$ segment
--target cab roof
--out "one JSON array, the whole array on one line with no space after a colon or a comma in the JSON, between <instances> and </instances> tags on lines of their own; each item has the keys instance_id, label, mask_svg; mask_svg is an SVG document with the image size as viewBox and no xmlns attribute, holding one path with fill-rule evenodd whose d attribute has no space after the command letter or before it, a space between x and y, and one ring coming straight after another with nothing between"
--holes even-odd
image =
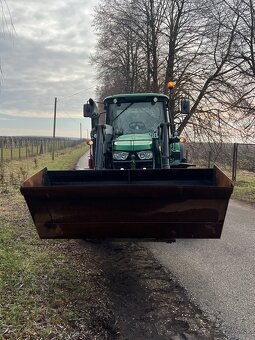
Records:
<instances>
[{"instance_id":1,"label":"cab roof","mask_svg":"<svg viewBox=\"0 0 255 340\"><path fill-rule=\"evenodd\" d=\"M114 99L121 99L121 101L127 101L131 100L136 101L149 101L152 99L150 98L156 97L160 100L162 101L170 99L166 95L157 93L129 93L127 94L116 94L105 98L104 101L110 102Z\"/></svg>"}]
</instances>

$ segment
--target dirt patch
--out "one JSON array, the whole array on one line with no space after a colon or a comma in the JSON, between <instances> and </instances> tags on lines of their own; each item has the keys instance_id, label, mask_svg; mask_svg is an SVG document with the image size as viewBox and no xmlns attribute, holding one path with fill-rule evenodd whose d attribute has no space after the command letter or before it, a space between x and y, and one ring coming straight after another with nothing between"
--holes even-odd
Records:
<instances>
[{"instance_id":1,"label":"dirt patch","mask_svg":"<svg viewBox=\"0 0 255 340\"><path fill-rule=\"evenodd\" d=\"M150 339L161 340L165 339L169 340L196 339L227 339L220 331L218 326L208 321L201 311L189 301L184 291L177 283L170 273L167 273L164 269L151 255L148 251L140 245L135 243L112 243L92 244L83 242L84 247L90 251L101 270L104 278L104 290L107 294L112 308L113 318L111 321L114 325L111 329L111 336L116 339Z\"/></svg>"}]
</instances>

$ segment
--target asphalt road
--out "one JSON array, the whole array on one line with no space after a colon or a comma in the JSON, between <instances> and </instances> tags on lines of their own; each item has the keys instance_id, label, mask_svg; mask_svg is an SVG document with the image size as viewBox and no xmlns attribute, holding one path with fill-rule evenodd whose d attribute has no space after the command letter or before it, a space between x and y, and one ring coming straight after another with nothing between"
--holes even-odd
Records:
<instances>
[{"instance_id":1,"label":"asphalt road","mask_svg":"<svg viewBox=\"0 0 255 340\"><path fill-rule=\"evenodd\" d=\"M228 210L222 236L220 240L177 240L177 242L172 244L160 243L153 243L145 244L153 254L167 270L174 274L177 280L186 290L188 295L205 313L210 318L214 320L219 321L224 332L230 339L247 340L255 340L255 209L250 206L242 204L236 201L231 201Z\"/></svg>"},{"instance_id":2,"label":"asphalt road","mask_svg":"<svg viewBox=\"0 0 255 340\"><path fill-rule=\"evenodd\" d=\"M89 155L89 151L87 151L79 160L77 164L76 165L75 170L81 170L88 169L88 163Z\"/></svg>"}]
</instances>

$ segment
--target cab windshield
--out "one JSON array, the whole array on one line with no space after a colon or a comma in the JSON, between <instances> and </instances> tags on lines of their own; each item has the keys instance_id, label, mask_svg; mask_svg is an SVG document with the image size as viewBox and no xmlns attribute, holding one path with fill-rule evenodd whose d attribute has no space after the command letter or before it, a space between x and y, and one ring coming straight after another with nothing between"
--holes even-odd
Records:
<instances>
[{"instance_id":1,"label":"cab windshield","mask_svg":"<svg viewBox=\"0 0 255 340\"><path fill-rule=\"evenodd\" d=\"M109 124L114 128L114 134L122 135L123 134L131 134L135 133L140 134L148 133L152 135L156 133L158 127L161 123L165 121L164 115L164 111L163 102L157 102L152 104L151 102L135 102L131 103L111 104L109 106L108 118Z\"/></svg>"}]
</instances>

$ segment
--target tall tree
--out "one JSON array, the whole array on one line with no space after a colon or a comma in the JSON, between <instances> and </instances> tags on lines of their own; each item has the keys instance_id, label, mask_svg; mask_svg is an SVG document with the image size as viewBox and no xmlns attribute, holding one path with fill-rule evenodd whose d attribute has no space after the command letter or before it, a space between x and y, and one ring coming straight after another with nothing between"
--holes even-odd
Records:
<instances>
[{"instance_id":1,"label":"tall tree","mask_svg":"<svg viewBox=\"0 0 255 340\"><path fill-rule=\"evenodd\" d=\"M241 73L246 74L244 82L253 90L254 81L254 50L254 11L252 0L222 0L174 0L170 1L160 0L111 0L102 2L96 11L95 20L95 26L98 30L99 38L96 62L99 70L99 75L108 80L107 84L100 87L109 90L109 83L112 90L119 92L161 91L167 93L167 82L172 80L176 83L174 95L170 108L176 119L180 116L179 106L180 100L183 96L190 98L192 104L190 114L180 121L178 128L178 134L187 131L195 137L202 135L210 140L215 139L219 140L228 135L231 128L234 133L246 123L252 124L247 119L247 105L252 103L253 99L249 98L249 91L240 91L239 78ZM246 24L246 34L241 28ZM244 15L249 10L249 16ZM243 19L248 18L247 22Z\"/></svg>"},{"instance_id":2,"label":"tall tree","mask_svg":"<svg viewBox=\"0 0 255 340\"><path fill-rule=\"evenodd\" d=\"M245 136L251 137L255 136L255 6L253 0L243 0L238 8L234 8L232 4L228 4L232 11L236 13L238 10L240 17L240 22L237 33L237 42L236 40L237 50L236 57L234 61L238 66L239 72L238 86L240 95L236 99L234 106L237 109L241 112L242 122L245 129Z\"/></svg>"},{"instance_id":3,"label":"tall tree","mask_svg":"<svg viewBox=\"0 0 255 340\"><path fill-rule=\"evenodd\" d=\"M96 14L94 24L100 36L96 55L98 56L92 60L99 66L99 75L102 76L107 69L111 71L112 65L111 63L106 64L102 59L105 54L115 56L115 61L120 65L126 64L125 74L121 73L125 80L130 79L126 87L119 88L122 93L125 89L127 92L142 91L152 91L156 92L159 90L158 69L158 58L159 54L158 41L162 19L162 1L149 0L140 0L127 2L123 0L111 0L103 2L96 10ZM113 48L116 48L116 53L112 53ZM121 42L116 46L116 41ZM107 44L111 45L110 49Z\"/></svg>"},{"instance_id":4,"label":"tall tree","mask_svg":"<svg viewBox=\"0 0 255 340\"><path fill-rule=\"evenodd\" d=\"M4 37L7 32L11 32L15 31L14 26L12 20L11 13L6 0L0 0L0 7L1 11L0 20L0 39L4 38ZM0 61L0 77L1 75L2 77L1 59ZM0 78L1 81L1 77Z\"/></svg>"}]
</instances>

